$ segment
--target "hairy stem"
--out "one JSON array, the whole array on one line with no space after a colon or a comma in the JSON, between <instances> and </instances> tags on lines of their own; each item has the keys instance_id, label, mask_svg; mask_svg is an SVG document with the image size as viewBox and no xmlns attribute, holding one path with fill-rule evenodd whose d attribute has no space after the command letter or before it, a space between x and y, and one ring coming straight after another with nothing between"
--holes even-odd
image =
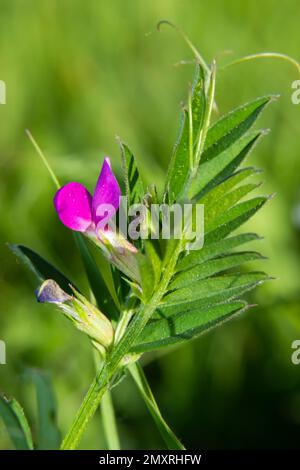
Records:
<instances>
[{"instance_id":1,"label":"hairy stem","mask_svg":"<svg viewBox=\"0 0 300 470\"><path fill-rule=\"evenodd\" d=\"M108 388L113 377L121 365L124 358L129 352L131 347L141 332L156 309L167 288L174 271L177 260L182 248L183 241L179 240L177 245L174 250L162 281L159 287L152 297L147 305L143 304L130 323L123 336L108 357L102 368L97 374L91 385L77 414L73 423L62 444L61 450L76 449L89 421L99 405L104 394Z\"/></svg>"}]
</instances>

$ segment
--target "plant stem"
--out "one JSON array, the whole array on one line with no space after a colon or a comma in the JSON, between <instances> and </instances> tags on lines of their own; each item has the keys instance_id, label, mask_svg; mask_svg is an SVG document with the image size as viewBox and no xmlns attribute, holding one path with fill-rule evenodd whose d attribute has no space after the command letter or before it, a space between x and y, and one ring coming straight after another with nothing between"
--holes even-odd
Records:
<instances>
[{"instance_id":1,"label":"plant stem","mask_svg":"<svg viewBox=\"0 0 300 470\"><path fill-rule=\"evenodd\" d=\"M61 446L62 450L74 449L77 447L82 435L86 428L89 421L94 414L115 373L121 365L123 359L129 352L131 347L156 309L167 288L170 280L174 273L175 266L179 255L182 249L183 240L179 240L166 269L163 279L159 287L147 305L143 304L130 323L123 336L108 357L102 368L98 373L92 383L77 414L73 423Z\"/></svg>"},{"instance_id":2,"label":"plant stem","mask_svg":"<svg viewBox=\"0 0 300 470\"><path fill-rule=\"evenodd\" d=\"M61 187L60 183L57 177L51 167L49 163L41 149L34 138L29 130L27 128L26 133L27 135L34 147L39 156L47 169L57 189Z\"/></svg>"},{"instance_id":3,"label":"plant stem","mask_svg":"<svg viewBox=\"0 0 300 470\"><path fill-rule=\"evenodd\" d=\"M74 422L69 432L63 442L61 449L65 450L76 448L83 433L89 421L94 414L101 400L109 385L110 381L117 370L123 358L128 352L135 339L142 330L156 307L151 305L150 308L144 306L138 314L134 318L128 328L123 337L112 352L103 366L102 370L98 373L93 381L87 394L78 412Z\"/></svg>"},{"instance_id":4,"label":"plant stem","mask_svg":"<svg viewBox=\"0 0 300 470\"><path fill-rule=\"evenodd\" d=\"M109 450L120 450L120 444L115 415L111 393L108 389L102 398L100 405L100 409L106 443ZM94 352L95 368L96 372L100 369L103 362L102 358L98 351L94 348Z\"/></svg>"}]
</instances>

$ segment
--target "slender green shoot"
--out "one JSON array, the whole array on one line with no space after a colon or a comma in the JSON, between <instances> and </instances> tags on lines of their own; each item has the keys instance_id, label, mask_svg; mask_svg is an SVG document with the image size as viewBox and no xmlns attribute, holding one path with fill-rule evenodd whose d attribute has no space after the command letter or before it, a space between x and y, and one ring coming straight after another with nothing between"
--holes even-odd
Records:
<instances>
[{"instance_id":1,"label":"slender green shoot","mask_svg":"<svg viewBox=\"0 0 300 470\"><path fill-rule=\"evenodd\" d=\"M268 58L284 60L292 64L297 70L300 76L300 64L298 61L291 57L285 54L273 52L264 52L262 53L251 54L240 58L228 63L221 67L220 66L220 70L223 70L232 66L235 65L245 62L250 61L257 59L263 59Z\"/></svg>"},{"instance_id":2,"label":"slender green shoot","mask_svg":"<svg viewBox=\"0 0 300 470\"><path fill-rule=\"evenodd\" d=\"M43 163L47 169L51 177L51 178L55 185L58 190L61 186L61 185L59 181L51 167L48 161L40 147L37 143L30 131L26 128L26 133L29 139L33 145L37 153L41 159Z\"/></svg>"},{"instance_id":3,"label":"slender green shoot","mask_svg":"<svg viewBox=\"0 0 300 470\"><path fill-rule=\"evenodd\" d=\"M103 427L107 444L108 446L108 450L121 450L119 437L117 429L115 413L111 393L109 388L104 395L100 403L102 419Z\"/></svg>"}]
</instances>

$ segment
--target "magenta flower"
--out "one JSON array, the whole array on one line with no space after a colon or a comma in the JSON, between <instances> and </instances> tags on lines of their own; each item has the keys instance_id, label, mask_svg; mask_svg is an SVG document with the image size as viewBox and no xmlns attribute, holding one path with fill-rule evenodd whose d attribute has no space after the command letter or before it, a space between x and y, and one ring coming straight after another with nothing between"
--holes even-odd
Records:
<instances>
[{"instance_id":1,"label":"magenta flower","mask_svg":"<svg viewBox=\"0 0 300 470\"><path fill-rule=\"evenodd\" d=\"M109 157L105 157L100 174L93 195L81 184L76 182L70 182L59 189L55 195L54 200L54 206L59 218L64 225L72 230L82 232L101 248L112 263L131 278L138 281L140 279L135 255L137 251L135 247L130 243L119 233L112 229L107 225L119 208L121 192L118 182L111 168Z\"/></svg>"},{"instance_id":2,"label":"magenta flower","mask_svg":"<svg viewBox=\"0 0 300 470\"><path fill-rule=\"evenodd\" d=\"M106 156L94 191L93 197L89 192L82 184L75 182L68 183L58 190L54 198L54 203L55 209L62 223L69 228L75 231L84 232L92 232L106 228L102 226L101 221L111 219L118 209L120 202L121 191L117 180L111 168L110 161Z\"/></svg>"}]
</instances>

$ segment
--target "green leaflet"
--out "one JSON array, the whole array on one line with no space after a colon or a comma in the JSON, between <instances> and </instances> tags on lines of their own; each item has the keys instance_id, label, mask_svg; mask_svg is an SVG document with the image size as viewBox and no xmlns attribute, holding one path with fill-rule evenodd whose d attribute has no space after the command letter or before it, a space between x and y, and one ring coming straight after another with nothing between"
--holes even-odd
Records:
<instances>
[{"instance_id":1,"label":"green leaflet","mask_svg":"<svg viewBox=\"0 0 300 470\"><path fill-rule=\"evenodd\" d=\"M166 189L168 194L168 202L171 203L177 200L178 197L181 192L183 187L187 180L190 168L189 163L189 125L188 112L184 110L182 116L180 136L174 148L173 155L168 173L167 181L167 185Z\"/></svg>"},{"instance_id":2,"label":"green leaflet","mask_svg":"<svg viewBox=\"0 0 300 470\"><path fill-rule=\"evenodd\" d=\"M171 316L177 313L185 312L202 307L209 307L216 304L233 301L245 293L260 285L265 281L270 279L265 273L259 272L253 272L251 273L236 275L236 277L231 276L229 280L229 275L215 278L217 279L215 286L212 282L211 284L212 290L203 294L203 298L192 299L188 298L179 302L162 304L158 307L152 319L165 318Z\"/></svg>"},{"instance_id":3,"label":"green leaflet","mask_svg":"<svg viewBox=\"0 0 300 470\"><path fill-rule=\"evenodd\" d=\"M141 253L137 253L137 263L138 261L139 270L141 278L141 286L143 293L143 301L146 302L150 297L153 291L155 283L154 276L154 271L153 267L151 263L149 263L149 258L145 255Z\"/></svg>"},{"instance_id":4,"label":"green leaflet","mask_svg":"<svg viewBox=\"0 0 300 470\"><path fill-rule=\"evenodd\" d=\"M226 303L210 307L198 308L187 312L179 313L170 317L155 321L147 325L131 350L133 353L140 353L159 348L164 347L185 341L197 336L211 328L216 326L235 315L249 308L245 302L238 301L231 303Z\"/></svg>"},{"instance_id":5,"label":"green leaflet","mask_svg":"<svg viewBox=\"0 0 300 470\"><path fill-rule=\"evenodd\" d=\"M142 203L144 195L144 190L143 183L140 176L134 157L132 153L127 145L120 141L119 142L122 158L124 179L125 181L126 194L128 198L128 205Z\"/></svg>"},{"instance_id":6,"label":"green leaflet","mask_svg":"<svg viewBox=\"0 0 300 470\"><path fill-rule=\"evenodd\" d=\"M200 166L196 176L191 183L189 194L191 199L199 200L202 197L234 172L247 156L254 147L258 140L266 131L251 131L243 136L236 142L215 157L214 159L207 161Z\"/></svg>"},{"instance_id":7,"label":"green leaflet","mask_svg":"<svg viewBox=\"0 0 300 470\"><path fill-rule=\"evenodd\" d=\"M206 231L210 232L209 231L216 227L216 220L228 210L236 204L248 194L259 186L258 184L247 184L249 185L244 185L237 188L231 192L225 195L218 203L211 206L205 206L204 217L205 215L205 220L204 224Z\"/></svg>"},{"instance_id":8,"label":"green leaflet","mask_svg":"<svg viewBox=\"0 0 300 470\"><path fill-rule=\"evenodd\" d=\"M247 262L266 259L256 252L251 251L247 252L242 252L224 255L218 258L212 259L190 269L180 272L170 284L170 290L177 289L188 286L196 281L207 278L216 274L241 265Z\"/></svg>"},{"instance_id":9,"label":"green leaflet","mask_svg":"<svg viewBox=\"0 0 300 470\"><path fill-rule=\"evenodd\" d=\"M210 230L208 233L208 237L210 236L210 232L214 229L217 229L222 226L226 224L230 226L231 221L236 219L240 217L246 217L248 213L253 210L257 210L266 202L267 198L263 197L258 197L239 203L231 207L226 211L222 213L222 212L216 217L210 225Z\"/></svg>"},{"instance_id":10,"label":"green leaflet","mask_svg":"<svg viewBox=\"0 0 300 470\"><path fill-rule=\"evenodd\" d=\"M162 266L162 261L157 251L156 246L148 240L145 240L144 243L146 256L147 256L153 271L154 275L154 286L153 286L155 289L160 279Z\"/></svg>"},{"instance_id":11,"label":"green leaflet","mask_svg":"<svg viewBox=\"0 0 300 470\"><path fill-rule=\"evenodd\" d=\"M218 256L226 254L228 251L241 245L256 240L260 240L260 237L254 233L244 233L246 234L241 234L213 243L209 244L205 242L204 246L201 250L192 252L185 256L181 258L177 264L176 268L178 272L179 271L190 268Z\"/></svg>"},{"instance_id":12,"label":"green leaflet","mask_svg":"<svg viewBox=\"0 0 300 470\"><path fill-rule=\"evenodd\" d=\"M268 199L267 197L258 197L252 199L248 201L242 202L231 208L224 214L219 217L215 222L217 227L209 232L205 236L205 243L209 244L215 242L224 238L229 234L235 230L248 220L265 204Z\"/></svg>"},{"instance_id":13,"label":"green leaflet","mask_svg":"<svg viewBox=\"0 0 300 470\"><path fill-rule=\"evenodd\" d=\"M195 76L194 81L192 92L192 111L193 133L193 139L194 147L196 144L196 139L200 130L202 126L205 113L206 102L205 91L205 85L204 80L205 80L203 68L198 64L196 64Z\"/></svg>"},{"instance_id":14,"label":"green leaflet","mask_svg":"<svg viewBox=\"0 0 300 470\"><path fill-rule=\"evenodd\" d=\"M204 150L201 161L202 164L218 155L231 145L250 129L266 105L278 97L272 95L267 96L256 99L233 110L221 118L212 125L208 131Z\"/></svg>"},{"instance_id":15,"label":"green leaflet","mask_svg":"<svg viewBox=\"0 0 300 470\"><path fill-rule=\"evenodd\" d=\"M38 280L42 282L46 279L52 279L56 281L63 290L71 295L74 293L70 287L71 282L68 278L42 257L32 250L22 245L17 245L9 244L8 246L17 257L34 273Z\"/></svg>"},{"instance_id":16,"label":"green leaflet","mask_svg":"<svg viewBox=\"0 0 300 470\"><path fill-rule=\"evenodd\" d=\"M119 140L119 144L121 151L122 160L123 174L125 185L127 200L127 207L120 208L121 211L126 210L132 206L141 204L144 202L145 192L143 184L134 156L130 150L128 146ZM122 293L122 292L126 293L126 289L123 280L117 286L117 290ZM143 240L139 239L135 243L138 249L141 249L143 246ZM125 297L121 295L122 299L124 303ZM131 216L130 221L133 220Z\"/></svg>"},{"instance_id":17,"label":"green leaflet","mask_svg":"<svg viewBox=\"0 0 300 470\"><path fill-rule=\"evenodd\" d=\"M13 444L17 450L32 450L33 446L32 437L29 425L27 419L21 406L18 401L13 398L7 398L3 396L0 396L0 414L6 427L8 433L11 440Z\"/></svg>"},{"instance_id":18,"label":"green leaflet","mask_svg":"<svg viewBox=\"0 0 300 470\"><path fill-rule=\"evenodd\" d=\"M195 149L195 153L193 169L192 173L193 177L197 171L205 146L206 139L211 120L211 117L215 101L214 96L215 98L216 72L216 63L217 62L213 61L209 72L207 75L205 82L206 95L205 97L206 101L205 106L203 118L203 124L199 130L199 134L197 138L197 144Z\"/></svg>"},{"instance_id":19,"label":"green leaflet","mask_svg":"<svg viewBox=\"0 0 300 470\"><path fill-rule=\"evenodd\" d=\"M57 426L56 417L56 401L53 392L51 382L48 376L40 371L32 369L27 369L24 376L35 384L36 391L38 414L38 431L37 448L43 450L54 450L59 448L61 438L60 437L60 433Z\"/></svg>"},{"instance_id":20,"label":"green leaflet","mask_svg":"<svg viewBox=\"0 0 300 470\"><path fill-rule=\"evenodd\" d=\"M205 205L205 207L210 207L219 203L219 201L223 199L225 195L233 189L240 183L246 179L260 172L256 169L251 167L249 168L244 168L237 171L228 177L223 181L215 187L204 196L198 202Z\"/></svg>"},{"instance_id":21,"label":"green leaflet","mask_svg":"<svg viewBox=\"0 0 300 470\"><path fill-rule=\"evenodd\" d=\"M231 298L231 289L234 289L233 293L239 295L247 287L256 283L259 283L269 278L265 273L236 273L229 275L222 275L194 282L187 287L175 290L167 294L163 299L161 305L163 307L169 305L175 305L177 304L191 302L195 300L203 302L205 298L208 305L210 301L209 298L217 294L223 294L227 297Z\"/></svg>"},{"instance_id":22,"label":"green leaflet","mask_svg":"<svg viewBox=\"0 0 300 470\"><path fill-rule=\"evenodd\" d=\"M216 218L223 213L236 204L249 193L258 187L261 184L253 183L246 184L235 188L236 185L245 179L259 172L252 168L247 168L238 171L227 178L203 197L199 202L204 205L205 231L207 232L213 229Z\"/></svg>"}]
</instances>

